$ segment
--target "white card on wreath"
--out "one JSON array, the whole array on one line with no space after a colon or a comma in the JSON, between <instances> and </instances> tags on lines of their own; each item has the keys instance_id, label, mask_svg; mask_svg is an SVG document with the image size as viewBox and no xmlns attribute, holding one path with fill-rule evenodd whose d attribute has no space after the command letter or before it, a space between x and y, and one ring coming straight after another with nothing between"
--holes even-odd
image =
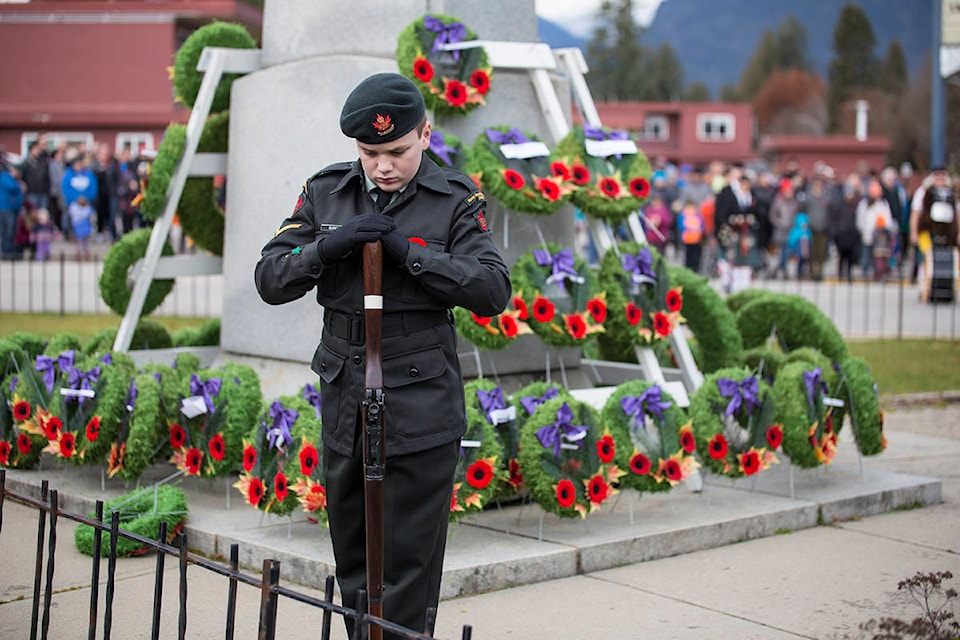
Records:
<instances>
[{"instance_id":1,"label":"white card on wreath","mask_svg":"<svg viewBox=\"0 0 960 640\"><path fill-rule=\"evenodd\" d=\"M203 396L191 396L182 400L181 405L181 411L183 415L189 419L198 416L207 412L206 404L204 400Z\"/></svg>"},{"instance_id":2,"label":"white card on wreath","mask_svg":"<svg viewBox=\"0 0 960 640\"><path fill-rule=\"evenodd\" d=\"M546 157L550 155L550 151L548 147L545 143L537 141L530 141L525 143L515 144L505 144L500 146L500 150L503 156L507 159L524 159L536 157Z\"/></svg>"},{"instance_id":3,"label":"white card on wreath","mask_svg":"<svg viewBox=\"0 0 960 640\"><path fill-rule=\"evenodd\" d=\"M842 399L824 396L822 399L824 405L834 407L844 407L845 403Z\"/></svg>"},{"instance_id":4,"label":"white card on wreath","mask_svg":"<svg viewBox=\"0 0 960 640\"><path fill-rule=\"evenodd\" d=\"M638 149L634 140L601 140L585 139L585 150L590 156L603 158L614 155L623 155L638 154Z\"/></svg>"},{"instance_id":5,"label":"white card on wreath","mask_svg":"<svg viewBox=\"0 0 960 640\"><path fill-rule=\"evenodd\" d=\"M61 388L60 391L61 395L66 396L74 397L93 398L95 397L95 391L91 389L77 389Z\"/></svg>"},{"instance_id":6,"label":"white card on wreath","mask_svg":"<svg viewBox=\"0 0 960 640\"><path fill-rule=\"evenodd\" d=\"M506 408L493 410L489 412L489 416L494 425L506 423L516 419L516 407L512 405Z\"/></svg>"},{"instance_id":7,"label":"white card on wreath","mask_svg":"<svg viewBox=\"0 0 960 640\"><path fill-rule=\"evenodd\" d=\"M478 440L473 440L461 439L460 446L466 448L479 448L482 446L482 442Z\"/></svg>"}]
</instances>

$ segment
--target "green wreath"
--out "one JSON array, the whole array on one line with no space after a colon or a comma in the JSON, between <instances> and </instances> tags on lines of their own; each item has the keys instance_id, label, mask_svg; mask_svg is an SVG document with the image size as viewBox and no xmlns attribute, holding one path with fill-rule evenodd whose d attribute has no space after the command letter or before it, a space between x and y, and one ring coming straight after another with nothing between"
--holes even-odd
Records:
<instances>
[{"instance_id":1,"label":"green wreath","mask_svg":"<svg viewBox=\"0 0 960 640\"><path fill-rule=\"evenodd\" d=\"M184 233L191 238L197 246L216 255L223 255L224 212L216 201L212 178L187 178L177 208L178 218ZM178 123L173 123L168 126L151 168L140 211L145 219L154 221L162 215L168 188L174 171L182 156L186 138L186 126ZM210 117L205 123L197 149L198 153L221 153L227 151L228 145L229 117L228 111Z\"/></svg>"},{"instance_id":2,"label":"green wreath","mask_svg":"<svg viewBox=\"0 0 960 640\"><path fill-rule=\"evenodd\" d=\"M8 337L12 340L16 342L27 355L31 359L37 355L43 353L47 342L46 338L38 334L22 331L18 331Z\"/></svg>"},{"instance_id":3,"label":"green wreath","mask_svg":"<svg viewBox=\"0 0 960 640\"><path fill-rule=\"evenodd\" d=\"M128 273L136 262L144 257L152 230L147 227L123 235L110 249L104 258L103 269L99 281L101 296L109 308L118 315L124 315L131 296L131 290L128 285ZM150 286L140 315L148 315L160 305L175 285L173 279L153 280ZM165 241L162 255L173 255L173 250L169 243Z\"/></svg>"},{"instance_id":4,"label":"green wreath","mask_svg":"<svg viewBox=\"0 0 960 640\"><path fill-rule=\"evenodd\" d=\"M467 431L461 442L450 508L449 520L454 523L467 514L481 512L489 501L503 494L504 486L508 484L508 473L502 463L505 457L504 448L496 429L483 414L469 405L466 410L467 422ZM465 442L471 444L480 446L465 446Z\"/></svg>"},{"instance_id":5,"label":"green wreath","mask_svg":"<svg viewBox=\"0 0 960 640\"><path fill-rule=\"evenodd\" d=\"M783 451L790 459L792 463L802 468L812 468L831 463L836 452L837 436L840 421L834 407L827 405L823 400L829 396L836 396L836 372L811 367L807 362L797 361L783 366L774 382L773 391L775 398L775 421L783 425ZM817 380L810 384L807 379L815 375ZM828 379L835 384L828 384Z\"/></svg>"},{"instance_id":6,"label":"green wreath","mask_svg":"<svg viewBox=\"0 0 960 640\"><path fill-rule=\"evenodd\" d=\"M514 127L504 126L494 126L486 129L478 135L472 147L466 173L479 174L484 192L493 197L506 209L536 215L549 215L555 213L565 202L572 188L552 172L553 162L550 155L525 158L505 158L501 145L528 142L542 142L539 137Z\"/></svg>"},{"instance_id":7,"label":"green wreath","mask_svg":"<svg viewBox=\"0 0 960 640\"><path fill-rule=\"evenodd\" d=\"M865 360L859 357L850 357L840 362L839 366L847 413L850 417L851 427L858 449L862 455L869 456L877 455L886 449L887 442L883 432L885 414L880 407L876 383Z\"/></svg>"},{"instance_id":8,"label":"green wreath","mask_svg":"<svg viewBox=\"0 0 960 640\"><path fill-rule=\"evenodd\" d=\"M736 324L736 316L728 310L723 300L710 284L709 279L683 267L668 265L668 271L671 284L675 287L682 289L684 315L687 327L695 339L698 348L696 354L699 367L706 374L722 368L740 366L742 362L743 343Z\"/></svg>"},{"instance_id":9,"label":"green wreath","mask_svg":"<svg viewBox=\"0 0 960 640\"><path fill-rule=\"evenodd\" d=\"M742 353L743 364L752 371L757 371L770 385L774 380L779 370L785 362L785 355L779 347L772 347L762 346L744 350Z\"/></svg>"},{"instance_id":10,"label":"green wreath","mask_svg":"<svg viewBox=\"0 0 960 640\"><path fill-rule=\"evenodd\" d=\"M500 440L501 452L498 459L500 468L506 473L505 480L497 484L500 489L493 497L507 497L515 494L523 487L523 477L520 471L518 454L519 448L518 411L523 409L512 404L512 399L504 394L502 386L489 379L477 378L465 384L464 391L466 406L484 417L492 425Z\"/></svg>"},{"instance_id":11,"label":"green wreath","mask_svg":"<svg viewBox=\"0 0 960 640\"><path fill-rule=\"evenodd\" d=\"M559 245L549 243L546 247L533 249L520 256L511 272L514 295L522 298L529 311L528 324L535 334L547 345L559 347L581 346L592 336L604 331L604 323L608 319L606 293L597 293L596 277L581 257L574 257L571 249L561 249ZM555 266L562 262L566 265L561 270Z\"/></svg>"},{"instance_id":12,"label":"green wreath","mask_svg":"<svg viewBox=\"0 0 960 640\"><path fill-rule=\"evenodd\" d=\"M845 341L833 323L816 305L797 295L768 292L744 304L735 317L745 349L765 345L774 329L785 353L803 346L816 347L833 361L840 361L849 355Z\"/></svg>"},{"instance_id":13,"label":"green wreath","mask_svg":"<svg viewBox=\"0 0 960 640\"><path fill-rule=\"evenodd\" d=\"M52 336L43 351L44 355L56 356L64 352L71 350L78 352L83 352L81 340L76 334L67 332L61 332Z\"/></svg>"},{"instance_id":14,"label":"green wreath","mask_svg":"<svg viewBox=\"0 0 960 640\"><path fill-rule=\"evenodd\" d=\"M196 30L185 40L176 54L173 69L173 80L175 96L188 108L193 107L201 86L204 74L196 69L204 47L218 47L240 49L257 49L256 42L242 25L233 23L215 21ZM224 73L216 88L210 111L216 113L228 109L232 82L242 74Z\"/></svg>"},{"instance_id":15,"label":"green wreath","mask_svg":"<svg viewBox=\"0 0 960 640\"><path fill-rule=\"evenodd\" d=\"M598 450L598 455L616 459L617 465L626 473L620 481L621 486L643 492L658 492L667 491L690 475L698 465L692 455L694 450L692 433L683 410L679 408L673 398L658 385L641 380L631 380L618 386L608 399L601 411L601 420L605 430L605 447Z\"/></svg>"},{"instance_id":16,"label":"green wreath","mask_svg":"<svg viewBox=\"0 0 960 640\"><path fill-rule=\"evenodd\" d=\"M274 401L261 412L254 427L243 441L242 467L243 472L235 486L241 493L246 502L257 509L277 515L286 515L301 505L316 518L325 519L325 492L322 480L322 447L317 446L320 440L321 422L316 416L313 406L301 396L282 396ZM323 499L321 508L310 509L308 501L318 497L310 493L310 488L319 484Z\"/></svg>"},{"instance_id":17,"label":"green wreath","mask_svg":"<svg viewBox=\"0 0 960 640\"><path fill-rule=\"evenodd\" d=\"M141 316L131 338L130 350L164 349L174 346L172 338L166 327L157 321ZM92 336L83 347L82 351L87 354L94 355L104 354L112 350L118 330L114 328L100 330Z\"/></svg>"},{"instance_id":18,"label":"green wreath","mask_svg":"<svg viewBox=\"0 0 960 640\"><path fill-rule=\"evenodd\" d=\"M622 472L616 464L602 463L598 453L598 446L604 435L596 412L588 405L579 401L555 398L540 406L522 428L520 438L520 465L531 496L544 510L562 517L585 517L618 491L614 487L620 480ZM561 424L580 432L575 442L561 436L565 431Z\"/></svg>"},{"instance_id":19,"label":"green wreath","mask_svg":"<svg viewBox=\"0 0 960 640\"><path fill-rule=\"evenodd\" d=\"M438 127L432 127L431 132L430 143L426 153L438 166L454 169L464 173L468 172L469 155L471 151L470 147L465 147L460 139L449 133L441 131Z\"/></svg>"},{"instance_id":20,"label":"green wreath","mask_svg":"<svg viewBox=\"0 0 960 640\"><path fill-rule=\"evenodd\" d=\"M513 309L491 317L480 316L461 307L455 307L453 311L457 334L466 339L479 348L485 350L495 350L502 349L514 343L515 339L521 335L532 333L527 321L529 316L526 306L521 298L513 297Z\"/></svg>"},{"instance_id":21,"label":"green wreath","mask_svg":"<svg viewBox=\"0 0 960 640\"><path fill-rule=\"evenodd\" d=\"M683 291L672 287L665 261L653 248L633 242L628 242L611 249L602 258L599 276L600 286L607 294L608 315L604 333L598 336L597 342L601 357L606 360L635 362L634 346L649 346L666 339L682 319L681 312L684 301Z\"/></svg>"},{"instance_id":22,"label":"green wreath","mask_svg":"<svg viewBox=\"0 0 960 640\"><path fill-rule=\"evenodd\" d=\"M446 42L453 43L478 39L475 33L454 17L441 14L428 14L407 25L399 35L395 55L400 73L409 78L419 89L424 98L427 109L436 115L465 114L485 103L485 96L490 89L492 70L488 63L485 50L481 47L464 48L457 52L435 50L435 45Z\"/></svg>"},{"instance_id":23,"label":"green wreath","mask_svg":"<svg viewBox=\"0 0 960 640\"><path fill-rule=\"evenodd\" d=\"M535 413L539 406L554 398L560 398L570 401L574 400L572 394L565 388L558 384L544 381L539 381L528 384L512 394L510 398L512 403L516 408L517 432L521 433L526 423Z\"/></svg>"},{"instance_id":24,"label":"green wreath","mask_svg":"<svg viewBox=\"0 0 960 640\"><path fill-rule=\"evenodd\" d=\"M220 334L221 322L219 318L215 318L206 322L199 327L184 327L174 332L172 336L172 341L174 346L181 347L218 346L220 343Z\"/></svg>"},{"instance_id":25,"label":"green wreath","mask_svg":"<svg viewBox=\"0 0 960 640\"><path fill-rule=\"evenodd\" d=\"M585 213L614 223L623 221L633 212L639 209L649 196L652 171L649 161L644 153L638 149L636 154L624 154L619 159L615 156L598 157L587 154L584 127L576 126L558 143L556 151L566 169L556 168L576 186L571 196L573 203ZM587 132L593 138L609 139L613 137L626 137L626 132L587 126Z\"/></svg>"},{"instance_id":26,"label":"green wreath","mask_svg":"<svg viewBox=\"0 0 960 640\"><path fill-rule=\"evenodd\" d=\"M733 293L726 296L725 301L726 306L732 313L736 314L747 304L759 298L772 292L762 289L748 288Z\"/></svg>"},{"instance_id":27,"label":"green wreath","mask_svg":"<svg viewBox=\"0 0 960 640\"><path fill-rule=\"evenodd\" d=\"M161 384L152 372L135 375L131 382L136 392L136 400L125 405L116 439L112 444L107 459L107 473L109 477L119 476L125 480L137 480L141 475L156 459L166 437L166 417L163 411L161 392Z\"/></svg>"},{"instance_id":28,"label":"green wreath","mask_svg":"<svg viewBox=\"0 0 960 640\"><path fill-rule=\"evenodd\" d=\"M123 495L106 503L104 509L105 522L109 523L115 510L120 510L120 530L151 539L157 539L161 522L167 522L167 539L163 541L169 544L187 519L187 503L185 493L177 487L166 485L153 487L145 487ZM93 557L96 531L92 525L79 524L75 530L74 540L79 552ZM137 556L147 548L139 542L125 537L119 537L117 541L117 556ZM101 531L101 557L107 557L110 553L110 529ZM95 518L95 512L91 512L88 517Z\"/></svg>"},{"instance_id":29,"label":"green wreath","mask_svg":"<svg viewBox=\"0 0 960 640\"><path fill-rule=\"evenodd\" d=\"M698 453L706 468L716 474L732 478L756 475L778 461L775 452L785 437L785 428L775 421L775 395L768 384L746 368L724 368L707 375L704 382L691 398L689 412Z\"/></svg>"}]
</instances>

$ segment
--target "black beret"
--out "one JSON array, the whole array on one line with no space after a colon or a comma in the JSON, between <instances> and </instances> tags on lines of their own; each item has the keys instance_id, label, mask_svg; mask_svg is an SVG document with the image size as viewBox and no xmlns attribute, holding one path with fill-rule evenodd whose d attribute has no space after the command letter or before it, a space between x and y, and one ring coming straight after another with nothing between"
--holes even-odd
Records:
<instances>
[{"instance_id":1,"label":"black beret","mask_svg":"<svg viewBox=\"0 0 960 640\"><path fill-rule=\"evenodd\" d=\"M396 73L380 73L368 77L355 87L345 101L340 118L341 131L347 136L366 144L379 144L396 140L415 128L423 119L425 112L424 100L419 90L413 82L404 76Z\"/></svg>"}]
</instances>

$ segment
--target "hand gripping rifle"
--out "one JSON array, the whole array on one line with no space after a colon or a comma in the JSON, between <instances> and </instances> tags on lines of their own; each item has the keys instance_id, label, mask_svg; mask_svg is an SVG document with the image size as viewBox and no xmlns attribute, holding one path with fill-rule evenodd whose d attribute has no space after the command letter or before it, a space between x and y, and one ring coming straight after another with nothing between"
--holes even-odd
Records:
<instances>
[{"instance_id":1,"label":"hand gripping rifle","mask_svg":"<svg viewBox=\"0 0 960 640\"><path fill-rule=\"evenodd\" d=\"M361 406L363 426L364 489L365 505L368 614L383 618L383 531L385 447L384 405L382 359L382 245L380 241L363 244L363 270L366 360L365 391ZM369 629L369 640L381 640L383 629L372 624Z\"/></svg>"}]
</instances>

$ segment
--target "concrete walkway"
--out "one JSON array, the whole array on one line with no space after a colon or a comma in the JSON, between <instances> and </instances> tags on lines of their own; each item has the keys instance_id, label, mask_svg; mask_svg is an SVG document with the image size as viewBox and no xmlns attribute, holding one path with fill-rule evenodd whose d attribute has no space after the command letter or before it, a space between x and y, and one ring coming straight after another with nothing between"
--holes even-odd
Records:
<instances>
[{"instance_id":1,"label":"concrete walkway","mask_svg":"<svg viewBox=\"0 0 960 640\"><path fill-rule=\"evenodd\" d=\"M863 475L848 432L842 434L838 459L831 468L794 473L794 498L790 498L788 465L780 464L754 485L710 478L701 494L678 488L663 496L624 497L583 521L561 521L532 506L514 506L466 520L451 530L437 637L459 638L461 625L473 625L473 638L771 638L860 638L859 623L889 615L910 619L921 612L897 587L897 583L919 571L953 571L955 589L960 581L960 404L894 410L887 415L888 451L864 462ZM242 563L257 572L263 557L281 558L281 581L320 584L330 569L329 536L324 528L295 519L264 518L234 497L228 510L223 480L185 483L191 511L188 533L191 546L210 555L225 554L230 542L240 542ZM37 513L6 503L0 540L0 638L28 637ZM75 550L70 523L60 521L50 638L87 638L90 561ZM120 559L112 638L148 637L155 557ZM223 637L227 580L193 567L189 572L188 638ZM99 480L70 469L10 473L7 486L17 491L37 485L42 477L59 489L68 509L82 510L99 492ZM280 605L279 637L310 637L319 631L319 614L286 599ZM176 637L178 575L175 561L167 560L162 638ZM237 637L255 637L259 590L241 585ZM104 498L124 491L109 482ZM333 638L343 638L342 627L335 623Z\"/></svg>"}]
</instances>

